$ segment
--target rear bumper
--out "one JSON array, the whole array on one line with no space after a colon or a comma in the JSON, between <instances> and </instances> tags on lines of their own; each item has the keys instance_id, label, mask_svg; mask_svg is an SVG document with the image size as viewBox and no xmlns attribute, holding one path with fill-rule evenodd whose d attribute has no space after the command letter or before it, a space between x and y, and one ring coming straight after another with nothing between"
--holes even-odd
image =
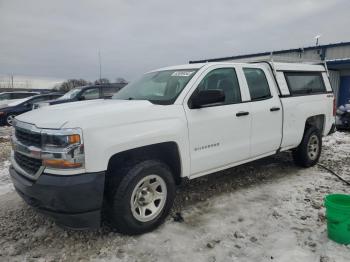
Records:
<instances>
[{"instance_id":1,"label":"rear bumper","mask_svg":"<svg viewBox=\"0 0 350 262\"><path fill-rule=\"evenodd\" d=\"M30 180L19 174L11 165L9 169L12 181L16 190L26 203L41 212L53 218L59 225L70 228L77 229L98 228L101 223L101 213L103 201L105 174L104 172L92 173L88 173L77 175L66 176L60 175L43 174L35 181Z\"/></svg>"}]
</instances>

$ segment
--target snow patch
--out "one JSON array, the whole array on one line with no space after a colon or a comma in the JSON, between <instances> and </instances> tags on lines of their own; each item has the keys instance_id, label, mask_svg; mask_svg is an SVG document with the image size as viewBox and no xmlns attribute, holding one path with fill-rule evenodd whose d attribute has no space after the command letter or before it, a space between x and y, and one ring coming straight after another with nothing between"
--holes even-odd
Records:
<instances>
[{"instance_id":1,"label":"snow patch","mask_svg":"<svg viewBox=\"0 0 350 262\"><path fill-rule=\"evenodd\" d=\"M10 165L10 161L6 161L0 165L0 195L1 195L5 194L14 190L14 188L11 182L11 181L8 170Z\"/></svg>"}]
</instances>

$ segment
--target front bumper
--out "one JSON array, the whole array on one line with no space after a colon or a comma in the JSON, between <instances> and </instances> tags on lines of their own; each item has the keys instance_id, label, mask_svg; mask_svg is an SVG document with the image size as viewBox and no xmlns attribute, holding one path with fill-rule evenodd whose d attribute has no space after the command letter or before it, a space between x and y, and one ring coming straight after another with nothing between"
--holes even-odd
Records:
<instances>
[{"instance_id":1,"label":"front bumper","mask_svg":"<svg viewBox=\"0 0 350 262\"><path fill-rule=\"evenodd\" d=\"M2 114L1 116L0 114L0 126L4 126L7 125L6 116L6 114Z\"/></svg>"},{"instance_id":2,"label":"front bumper","mask_svg":"<svg viewBox=\"0 0 350 262\"><path fill-rule=\"evenodd\" d=\"M20 174L11 165L9 169L12 181L16 190L25 201L29 205L35 208L40 212L46 214L54 219L56 223L62 226L74 229L79 229L96 228L100 226L101 222L101 212L103 203L105 172L92 173L88 173L77 175L63 175L41 174L38 179L34 181L26 178Z\"/></svg>"},{"instance_id":3,"label":"front bumper","mask_svg":"<svg viewBox=\"0 0 350 262\"><path fill-rule=\"evenodd\" d=\"M331 128L328 134L329 135L333 134L334 132L335 134L336 129L336 125L334 124L332 124Z\"/></svg>"}]
</instances>

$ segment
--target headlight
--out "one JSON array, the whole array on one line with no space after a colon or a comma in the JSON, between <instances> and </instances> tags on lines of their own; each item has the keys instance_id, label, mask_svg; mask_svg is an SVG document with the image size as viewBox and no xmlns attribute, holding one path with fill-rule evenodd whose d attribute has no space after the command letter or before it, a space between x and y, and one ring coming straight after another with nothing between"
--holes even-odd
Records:
<instances>
[{"instance_id":1,"label":"headlight","mask_svg":"<svg viewBox=\"0 0 350 262\"><path fill-rule=\"evenodd\" d=\"M65 135L59 135L45 134L45 132L42 136L42 143L44 148L64 148L70 145L78 144L81 143L80 135L79 134Z\"/></svg>"},{"instance_id":2,"label":"headlight","mask_svg":"<svg viewBox=\"0 0 350 262\"><path fill-rule=\"evenodd\" d=\"M85 160L84 151L84 147L82 135L82 131L79 129L65 129L61 130L48 130L42 131L42 153L43 165L50 168L60 169L83 168Z\"/></svg>"}]
</instances>

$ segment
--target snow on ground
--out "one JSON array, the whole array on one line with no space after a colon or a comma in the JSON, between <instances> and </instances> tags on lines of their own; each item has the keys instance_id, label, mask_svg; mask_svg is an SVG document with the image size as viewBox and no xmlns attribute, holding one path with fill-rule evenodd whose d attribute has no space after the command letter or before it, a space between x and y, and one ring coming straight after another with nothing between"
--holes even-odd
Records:
<instances>
[{"instance_id":1,"label":"snow on ground","mask_svg":"<svg viewBox=\"0 0 350 262\"><path fill-rule=\"evenodd\" d=\"M14 189L11 183L11 178L10 180L8 169L10 165L10 161L6 161L0 164L0 196L9 192L13 191Z\"/></svg>"},{"instance_id":2,"label":"snow on ground","mask_svg":"<svg viewBox=\"0 0 350 262\"><path fill-rule=\"evenodd\" d=\"M153 232L136 237L124 236L116 233L107 225L96 231L77 232L59 228L48 218L38 214L22 202L14 191L0 196L0 260L7 261L188 261L308 261L336 262L350 261L350 246L341 245L327 239L325 212L322 199L329 193L349 193L349 187L319 167L300 169L293 165L289 152L278 155L235 168L183 183L179 188L176 201L171 215L164 225ZM350 133L336 133L324 139L324 150L320 161L350 181L350 150ZM174 218L176 213L180 213L183 221Z\"/></svg>"},{"instance_id":3,"label":"snow on ground","mask_svg":"<svg viewBox=\"0 0 350 262\"><path fill-rule=\"evenodd\" d=\"M0 127L0 142L1 140L5 140L9 139L12 128L13 127L5 126L4 127Z\"/></svg>"},{"instance_id":4,"label":"snow on ground","mask_svg":"<svg viewBox=\"0 0 350 262\"><path fill-rule=\"evenodd\" d=\"M333 154L334 157L345 157L349 156L350 152L350 134L345 132L337 132L332 135L333 136L328 136L323 138L323 145L327 147Z\"/></svg>"},{"instance_id":5,"label":"snow on ground","mask_svg":"<svg viewBox=\"0 0 350 262\"><path fill-rule=\"evenodd\" d=\"M11 183L11 181L8 172L8 168L10 164L9 157L10 146L9 142L11 130L11 127L4 127L0 128L0 196L7 193L12 191L14 189Z\"/></svg>"}]
</instances>

